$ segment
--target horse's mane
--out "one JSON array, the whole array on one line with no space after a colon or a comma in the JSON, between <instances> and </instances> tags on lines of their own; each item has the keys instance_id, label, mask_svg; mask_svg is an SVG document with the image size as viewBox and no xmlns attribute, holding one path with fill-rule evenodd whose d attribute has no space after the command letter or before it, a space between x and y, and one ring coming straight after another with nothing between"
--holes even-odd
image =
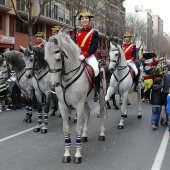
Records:
<instances>
[{"instance_id":1,"label":"horse's mane","mask_svg":"<svg viewBox=\"0 0 170 170\"><path fill-rule=\"evenodd\" d=\"M46 68L48 65L47 61L45 60L45 56L44 49L42 47L36 46L32 46L34 52L36 57L35 59L40 67Z\"/></svg>"},{"instance_id":2,"label":"horse's mane","mask_svg":"<svg viewBox=\"0 0 170 170\"><path fill-rule=\"evenodd\" d=\"M23 53L20 52L15 50L14 50L4 53L3 54L5 58L7 61L8 62L14 67L14 70L16 67L17 71L21 71L24 67L25 69L25 63L23 59ZM4 62L3 61L3 58L0 58L0 63Z\"/></svg>"},{"instance_id":3,"label":"horse's mane","mask_svg":"<svg viewBox=\"0 0 170 170\"><path fill-rule=\"evenodd\" d=\"M68 34L65 33L67 32L63 32L61 30L58 34L51 36L48 42L49 42L48 45L49 51L51 46L52 48L53 43L55 39L59 42L58 43L59 48L61 48L65 52L69 54L71 53L73 53L71 54L75 56L80 54L81 50L76 43L72 40Z\"/></svg>"}]
</instances>

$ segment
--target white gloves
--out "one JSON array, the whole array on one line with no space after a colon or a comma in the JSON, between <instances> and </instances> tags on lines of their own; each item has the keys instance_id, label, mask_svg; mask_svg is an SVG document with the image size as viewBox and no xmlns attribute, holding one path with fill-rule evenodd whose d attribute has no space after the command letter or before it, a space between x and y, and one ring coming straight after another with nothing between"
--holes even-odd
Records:
<instances>
[{"instance_id":1,"label":"white gloves","mask_svg":"<svg viewBox=\"0 0 170 170\"><path fill-rule=\"evenodd\" d=\"M12 81L16 81L16 78L14 77L10 77L11 82Z\"/></svg>"},{"instance_id":2,"label":"white gloves","mask_svg":"<svg viewBox=\"0 0 170 170\"><path fill-rule=\"evenodd\" d=\"M78 59L81 61L82 61L86 58L82 55L79 55Z\"/></svg>"},{"instance_id":3,"label":"white gloves","mask_svg":"<svg viewBox=\"0 0 170 170\"><path fill-rule=\"evenodd\" d=\"M126 61L128 62L126 63L129 63L133 61L130 59Z\"/></svg>"}]
</instances>

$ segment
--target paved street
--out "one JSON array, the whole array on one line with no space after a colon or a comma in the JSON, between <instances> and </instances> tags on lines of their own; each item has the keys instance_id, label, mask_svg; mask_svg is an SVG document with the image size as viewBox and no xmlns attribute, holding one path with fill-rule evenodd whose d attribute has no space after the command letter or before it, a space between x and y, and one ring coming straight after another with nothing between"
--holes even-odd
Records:
<instances>
[{"instance_id":1,"label":"paved street","mask_svg":"<svg viewBox=\"0 0 170 170\"><path fill-rule=\"evenodd\" d=\"M153 164L159 148L166 129L166 127L160 126L159 130L153 131L150 126L151 104L144 102L146 103L142 103L142 110L143 116L141 120L137 120L137 103L134 103L129 106L128 113L128 117L124 122L125 128L122 130L118 130L117 126L119 122L120 115L120 111L115 111L113 107L108 112L108 118L105 116L105 129L106 141L102 142L98 140L99 134L99 128L100 119L96 118L94 114L91 115L88 134L88 142L82 144L82 163L76 166L72 161L68 164L64 164L61 162L64 152L64 136L62 130L62 119L58 118L59 112L57 112L57 116L49 118L49 128L47 134L35 133L30 129L36 125L37 117L37 112L33 112L33 123L29 124L24 123L23 119L25 115L24 108L22 110L10 111L3 111L0 115L0 170L81 170L150 170ZM75 152L75 124L72 122L75 115L75 111L72 111L72 119L70 122L72 143L71 154L71 158L73 159ZM170 164L169 160L170 158L170 142L168 142L167 151L164 158L161 170L169 170ZM90 103L93 109L93 102ZM17 134L22 131L24 133Z\"/></svg>"}]
</instances>

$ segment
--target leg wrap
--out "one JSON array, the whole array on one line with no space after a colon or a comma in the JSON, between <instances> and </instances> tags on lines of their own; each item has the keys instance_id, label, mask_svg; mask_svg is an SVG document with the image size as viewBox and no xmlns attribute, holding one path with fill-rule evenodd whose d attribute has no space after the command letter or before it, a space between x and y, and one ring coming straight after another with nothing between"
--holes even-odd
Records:
<instances>
[{"instance_id":1,"label":"leg wrap","mask_svg":"<svg viewBox=\"0 0 170 170\"><path fill-rule=\"evenodd\" d=\"M44 117L44 124L47 125L48 123L48 114L45 114Z\"/></svg>"},{"instance_id":2,"label":"leg wrap","mask_svg":"<svg viewBox=\"0 0 170 170\"><path fill-rule=\"evenodd\" d=\"M77 135L76 142L76 148L80 148L81 146L81 135Z\"/></svg>"},{"instance_id":3,"label":"leg wrap","mask_svg":"<svg viewBox=\"0 0 170 170\"><path fill-rule=\"evenodd\" d=\"M26 110L28 114L29 112L29 106L26 106Z\"/></svg>"},{"instance_id":4,"label":"leg wrap","mask_svg":"<svg viewBox=\"0 0 170 170\"><path fill-rule=\"evenodd\" d=\"M65 147L68 148L71 146L71 142L70 133L69 135L65 135Z\"/></svg>"},{"instance_id":5,"label":"leg wrap","mask_svg":"<svg viewBox=\"0 0 170 170\"><path fill-rule=\"evenodd\" d=\"M38 113L38 124L40 125L42 122L42 113Z\"/></svg>"}]
</instances>

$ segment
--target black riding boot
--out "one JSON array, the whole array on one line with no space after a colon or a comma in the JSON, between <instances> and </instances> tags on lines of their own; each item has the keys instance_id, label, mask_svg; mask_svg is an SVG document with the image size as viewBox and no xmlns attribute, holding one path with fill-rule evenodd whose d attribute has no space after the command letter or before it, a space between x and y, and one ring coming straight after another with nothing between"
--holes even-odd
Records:
<instances>
[{"instance_id":1,"label":"black riding boot","mask_svg":"<svg viewBox=\"0 0 170 170\"><path fill-rule=\"evenodd\" d=\"M98 76L95 77L95 91L94 102L96 102L100 100L99 92L100 88L100 74L99 72Z\"/></svg>"},{"instance_id":2,"label":"black riding boot","mask_svg":"<svg viewBox=\"0 0 170 170\"><path fill-rule=\"evenodd\" d=\"M135 75L134 80L135 85L134 90L134 92L137 92L138 90L138 83L139 75Z\"/></svg>"}]
</instances>

